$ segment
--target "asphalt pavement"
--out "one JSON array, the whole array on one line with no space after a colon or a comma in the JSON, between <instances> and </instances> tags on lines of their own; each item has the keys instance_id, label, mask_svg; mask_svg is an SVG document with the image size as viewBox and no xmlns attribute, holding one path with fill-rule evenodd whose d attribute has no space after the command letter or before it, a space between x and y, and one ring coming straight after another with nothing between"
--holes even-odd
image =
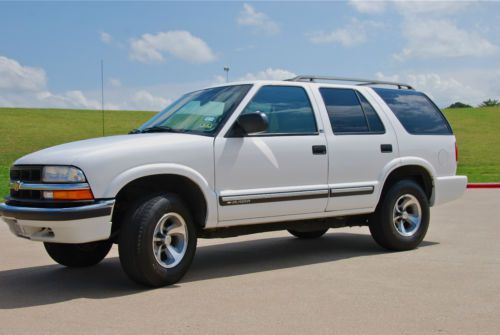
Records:
<instances>
[{"instance_id":1,"label":"asphalt pavement","mask_svg":"<svg viewBox=\"0 0 500 335\"><path fill-rule=\"evenodd\" d=\"M388 334L500 334L500 190L468 190L460 200L432 209L430 227L426 239L418 249L407 252L386 252L373 242L366 227L332 229L322 239L306 241L295 239L286 232L265 233L227 239L201 240L192 267L184 279L174 286L159 289L147 290L130 282L120 268L116 246L100 265L85 269L68 269L53 263L45 253L42 244L19 239L10 234L5 224L0 224L0 334L86 334Z\"/></svg>"}]
</instances>

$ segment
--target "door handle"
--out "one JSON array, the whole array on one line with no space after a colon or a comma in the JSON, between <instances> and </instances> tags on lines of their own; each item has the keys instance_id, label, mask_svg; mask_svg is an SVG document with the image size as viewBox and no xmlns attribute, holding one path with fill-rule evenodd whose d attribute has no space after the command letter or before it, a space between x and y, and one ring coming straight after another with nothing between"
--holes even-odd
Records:
<instances>
[{"instance_id":1,"label":"door handle","mask_svg":"<svg viewBox=\"0 0 500 335\"><path fill-rule=\"evenodd\" d=\"M313 155L325 155L327 152L326 145L313 145L312 147L312 151Z\"/></svg>"},{"instance_id":2,"label":"door handle","mask_svg":"<svg viewBox=\"0 0 500 335\"><path fill-rule=\"evenodd\" d=\"M392 148L392 144L381 144L380 149L381 147L381 152L384 153L390 153L394 150Z\"/></svg>"}]
</instances>

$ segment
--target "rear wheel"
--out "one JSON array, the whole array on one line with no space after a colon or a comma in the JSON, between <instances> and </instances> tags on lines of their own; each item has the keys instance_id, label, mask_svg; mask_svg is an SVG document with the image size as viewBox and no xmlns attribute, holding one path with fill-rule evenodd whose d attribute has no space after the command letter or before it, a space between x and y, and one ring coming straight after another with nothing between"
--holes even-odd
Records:
<instances>
[{"instance_id":1,"label":"rear wheel","mask_svg":"<svg viewBox=\"0 0 500 335\"><path fill-rule=\"evenodd\" d=\"M187 271L195 254L197 241L196 230L191 216L187 208L178 196L171 194L157 194L148 196L139 201L129 210L121 229L119 239L119 254L122 267L126 273L132 280L148 286L157 287L172 284L180 280Z\"/></svg>"},{"instance_id":2,"label":"rear wheel","mask_svg":"<svg viewBox=\"0 0 500 335\"><path fill-rule=\"evenodd\" d=\"M375 214L370 222L370 231L373 237L378 244L387 249L397 251L414 249L421 243L425 236L428 228L430 216L428 200L426 194L418 184L411 180L402 180L393 185L387 192L379 205Z\"/></svg>"},{"instance_id":3,"label":"rear wheel","mask_svg":"<svg viewBox=\"0 0 500 335\"><path fill-rule=\"evenodd\" d=\"M299 231L291 229L288 229L288 232L294 236L301 239L311 239L318 238L324 235L328 230L328 228L319 230L311 231Z\"/></svg>"},{"instance_id":4,"label":"rear wheel","mask_svg":"<svg viewBox=\"0 0 500 335\"><path fill-rule=\"evenodd\" d=\"M44 247L51 258L59 264L69 267L86 267L96 265L105 258L112 246L112 242L108 240L104 241L100 241L80 244L73 244L53 243L45 242Z\"/></svg>"}]
</instances>

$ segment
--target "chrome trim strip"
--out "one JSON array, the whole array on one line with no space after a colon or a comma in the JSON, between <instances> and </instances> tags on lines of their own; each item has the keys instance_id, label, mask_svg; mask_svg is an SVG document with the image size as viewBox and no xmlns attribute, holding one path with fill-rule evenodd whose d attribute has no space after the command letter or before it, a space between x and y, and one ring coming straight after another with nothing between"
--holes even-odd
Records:
<instances>
[{"instance_id":1,"label":"chrome trim strip","mask_svg":"<svg viewBox=\"0 0 500 335\"><path fill-rule=\"evenodd\" d=\"M10 189L17 190L37 190L44 191L63 190L67 191L68 190L80 190L89 189L90 187L88 183L73 183L61 184L63 183L57 184L39 184L27 183L16 181L12 182L12 180L9 185Z\"/></svg>"},{"instance_id":2,"label":"chrome trim strip","mask_svg":"<svg viewBox=\"0 0 500 335\"><path fill-rule=\"evenodd\" d=\"M77 220L103 216L111 216L115 202L114 198L113 200L105 200L94 203L95 204L74 207L58 208L44 208L26 207L14 206L3 203L0 204L0 217L2 217L22 220L45 221L62 221Z\"/></svg>"},{"instance_id":3,"label":"chrome trim strip","mask_svg":"<svg viewBox=\"0 0 500 335\"><path fill-rule=\"evenodd\" d=\"M267 193L253 194L226 196L219 196L219 203L224 206L225 205L238 205L265 202L287 201L300 200L312 199L317 198L328 198L329 189L320 189L318 190L292 191L286 192Z\"/></svg>"},{"instance_id":4,"label":"chrome trim strip","mask_svg":"<svg viewBox=\"0 0 500 335\"><path fill-rule=\"evenodd\" d=\"M225 201L243 200L268 199L283 197L292 197L306 195L314 195L327 194L329 190L323 189L325 190L319 190L297 191L272 193L251 194L249 195L224 196L222 196L222 200Z\"/></svg>"},{"instance_id":5,"label":"chrome trim strip","mask_svg":"<svg viewBox=\"0 0 500 335\"><path fill-rule=\"evenodd\" d=\"M330 191L330 195L333 197L343 196L360 195L372 194L374 191L374 186L361 186L357 187L353 187L335 188L331 188Z\"/></svg>"}]
</instances>

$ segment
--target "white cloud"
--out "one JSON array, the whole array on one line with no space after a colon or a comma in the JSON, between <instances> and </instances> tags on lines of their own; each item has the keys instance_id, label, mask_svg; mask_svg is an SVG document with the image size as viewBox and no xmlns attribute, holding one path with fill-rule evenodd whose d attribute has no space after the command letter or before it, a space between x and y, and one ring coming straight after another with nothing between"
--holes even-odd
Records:
<instances>
[{"instance_id":1,"label":"white cloud","mask_svg":"<svg viewBox=\"0 0 500 335\"><path fill-rule=\"evenodd\" d=\"M475 0L423 0L417 1L413 0L409 1L397 0L388 1L380 0L349 0L349 4L356 10L359 12L369 14L381 14L387 9L388 5L392 5L399 13L405 16L412 16L422 14L433 16L441 16L452 15L462 11L473 4Z\"/></svg>"},{"instance_id":2,"label":"white cloud","mask_svg":"<svg viewBox=\"0 0 500 335\"><path fill-rule=\"evenodd\" d=\"M239 25L246 26L254 27L257 31L271 34L275 34L279 32L279 25L275 22L268 16L265 13L259 12L252 6L244 2L242 10L237 18L237 22Z\"/></svg>"},{"instance_id":3,"label":"white cloud","mask_svg":"<svg viewBox=\"0 0 500 335\"><path fill-rule=\"evenodd\" d=\"M399 13L403 16L402 25L402 37L406 40L406 44L400 52L393 55L395 59L402 61L409 59L451 58L464 57L485 57L499 54L500 47L496 45L476 31L459 27L453 20L457 13L462 12L474 5L476 1L395 1L394 5Z\"/></svg>"},{"instance_id":4,"label":"white cloud","mask_svg":"<svg viewBox=\"0 0 500 335\"><path fill-rule=\"evenodd\" d=\"M0 92L0 107L26 107L49 108L64 108L87 109L100 109L100 104L97 100L89 99L81 90L74 90L58 93L53 93L47 90L39 91L23 91L21 90L13 92Z\"/></svg>"},{"instance_id":5,"label":"white cloud","mask_svg":"<svg viewBox=\"0 0 500 335\"><path fill-rule=\"evenodd\" d=\"M469 104L476 105L489 98L498 99L500 95L497 88L500 84L500 69L494 70L464 70L449 72L436 72L420 73L411 71L401 75L387 75L380 72L376 74L377 79L384 80L402 82L413 85L417 90L425 92L431 96L439 106L444 107L458 101Z\"/></svg>"},{"instance_id":6,"label":"white cloud","mask_svg":"<svg viewBox=\"0 0 500 335\"><path fill-rule=\"evenodd\" d=\"M167 31L154 34L144 34L139 38L130 40L130 50L129 55L131 59L146 63L161 62L165 60L165 53L173 57L193 63L207 63L215 60L216 56L205 41L200 38L193 35L187 31Z\"/></svg>"},{"instance_id":7,"label":"white cloud","mask_svg":"<svg viewBox=\"0 0 500 335\"><path fill-rule=\"evenodd\" d=\"M213 79L210 84L213 85L218 85L226 83L226 77L221 75L217 75L213 77Z\"/></svg>"},{"instance_id":8,"label":"white cloud","mask_svg":"<svg viewBox=\"0 0 500 335\"><path fill-rule=\"evenodd\" d=\"M467 31L459 28L452 21L445 19L407 19L403 24L402 36L406 39L407 43L401 52L393 56L398 60L404 60L410 58L420 58L424 59L433 58L451 58L469 56L481 57L494 55L498 53L499 47L493 44L485 38L474 32Z\"/></svg>"},{"instance_id":9,"label":"white cloud","mask_svg":"<svg viewBox=\"0 0 500 335\"><path fill-rule=\"evenodd\" d=\"M137 109L144 110L157 111L162 109L172 102L172 100L152 95L151 93L145 90L140 90L133 94L131 100L127 104L125 109Z\"/></svg>"},{"instance_id":10,"label":"white cloud","mask_svg":"<svg viewBox=\"0 0 500 335\"><path fill-rule=\"evenodd\" d=\"M296 76L296 74L290 71L283 69L278 69L268 68L262 71L254 73L248 73L243 76L238 78L237 80L281 80L288 79L292 78Z\"/></svg>"},{"instance_id":11,"label":"white cloud","mask_svg":"<svg viewBox=\"0 0 500 335\"><path fill-rule=\"evenodd\" d=\"M285 69L276 68L270 68L270 67L266 69L261 71L251 73L251 72L247 73L244 75L237 77L233 80L229 77L230 81L242 81L265 80L280 80L289 79L297 76L295 73ZM221 75L216 75L211 82L210 85L218 85L227 83L226 77Z\"/></svg>"},{"instance_id":12,"label":"white cloud","mask_svg":"<svg viewBox=\"0 0 500 335\"><path fill-rule=\"evenodd\" d=\"M121 81L119 79L115 78L109 78L109 84L113 87L121 87L122 85Z\"/></svg>"},{"instance_id":13,"label":"white cloud","mask_svg":"<svg viewBox=\"0 0 500 335\"><path fill-rule=\"evenodd\" d=\"M99 34L100 38L101 41L106 44L110 44L111 43L113 39L111 35L108 33L104 32L100 32Z\"/></svg>"},{"instance_id":14,"label":"white cloud","mask_svg":"<svg viewBox=\"0 0 500 335\"><path fill-rule=\"evenodd\" d=\"M455 1L447 0L442 1L428 0L422 1L395 1L393 2L399 12L404 15L409 16L422 14L436 16L443 16L452 15L464 10L468 7L472 5L475 1L467 1L453 0Z\"/></svg>"},{"instance_id":15,"label":"white cloud","mask_svg":"<svg viewBox=\"0 0 500 335\"><path fill-rule=\"evenodd\" d=\"M2 56L0 56L0 90L5 91L17 90L32 91L38 91L45 88L47 81L46 73L43 69L25 66L23 66L15 60Z\"/></svg>"},{"instance_id":16,"label":"white cloud","mask_svg":"<svg viewBox=\"0 0 500 335\"><path fill-rule=\"evenodd\" d=\"M0 55L0 107L31 107L93 109L101 109L100 90L85 92L78 90L72 90L55 93L48 88L46 72L42 69L22 65L17 61ZM161 110L172 101L160 96L164 94L178 95L183 88L170 88L160 87L155 91L164 92L156 95L145 89L122 88L119 79L110 78L110 83L112 88L105 91L105 109Z\"/></svg>"},{"instance_id":17,"label":"white cloud","mask_svg":"<svg viewBox=\"0 0 500 335\"><path fill-rule=\"evenodd\" d=\"M349 4L353 7L358 11L362 13L375 14L379 14L384 12L386 8L386 3L385 1L375 0L349 0Z\"/></svg>"},{"instance_id":18,"label":"white cloud","mask_svg":"<svg viewBox=\"0 0 500 335\"><path fill-rule=\"evenodd\" d=\"M65 106L78 108L80 107L92 109L97 109L101 108L101 104L96 100L92 100L85 96L83 92L79 90L75 90L69 91L61 95L53 95L49 97L46 102L51 103L57 102L59 99L63 104Z\"/></svg>"},{"instance_id":19,"label":"white cloud","mask_svg":"<svg viewBox=\"0 0 500 335\"><path fill-rule=\"evenodd\" d=\"M97 108L99 104L95 101L87 99L81 91L75 90L57 94L50 92L47 86L47 77L44 69L25 66L17 61L0 55L0 102L2 106L13 107L52 107L75 108Z\"/></svg>"},{"instance_id":20,"label":"white cloud","mask_svg":"<svg viewBox=\"0 0 500 335\"><path fill-rule=\"evenodd\" d=\"M334 30L330 32L321 31L307 34L311 43L318 44L339 44L345 47L353 47L365 43L368 38L369 31L382 26L382 24L374 21L360 21L356 19L352 19L345 27Z\"/></svg>"}]
</instances>

